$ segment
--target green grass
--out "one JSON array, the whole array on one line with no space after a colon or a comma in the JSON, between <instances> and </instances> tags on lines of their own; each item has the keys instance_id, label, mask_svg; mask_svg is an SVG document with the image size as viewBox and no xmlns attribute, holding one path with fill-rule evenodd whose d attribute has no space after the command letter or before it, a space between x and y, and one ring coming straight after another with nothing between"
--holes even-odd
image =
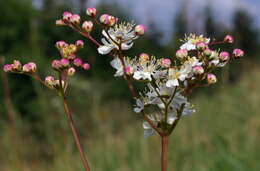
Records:
<instances>
[{"instance_id":1,"label":"green grass","mask_svg":"<svg viewBox=\"0 0 260 171\"><path fill-rule=\"evenodd\" d=\"M246 75L236 84L224 86L220 88L213 87L209 94L198 94L192 101L195 105L197 112L193 116L183 118L172 135L170 141L170 156L169 171L260 171L260 95L259 91L260 79L258 70ZM160 140L158 136L151 137L147 139L143 138L143 131L141 121L136 114L132 112L130 103L117 100L101 101L103 91L96 91L91 93L90 88L94 86L88 82L88 88L81 87L74 94L82 93L80 96L88 95L86 99L93 103L86 105L84 100L79 100L73 94L73 106L75 110L77 123L83 138L83 143L92 167L94 171L159 171L160 167L159 163L160 159ZM59 107L58 99L52 98L50 109L45 110L49 112L43 118L44 121L38 125L21 121L16 129L6 122L2 122L0 147L1 151L0 156L0 171L76 171L83 170L80 161L79 155L75 146L62 111ZM35 128L30 125L32 124L38 128L43 136L35 136L31 131ZM46 104L47 94L46 100L42 99Z\"/></svg>"}]
</instances>

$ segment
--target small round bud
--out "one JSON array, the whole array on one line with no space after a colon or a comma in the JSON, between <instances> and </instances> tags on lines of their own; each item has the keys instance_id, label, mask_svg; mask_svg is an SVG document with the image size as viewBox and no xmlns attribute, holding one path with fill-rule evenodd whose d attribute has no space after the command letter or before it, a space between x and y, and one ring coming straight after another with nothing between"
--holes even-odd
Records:
<instances>
[{"instance_id":1,"label":"small round bud","mask_svg":"<svg viewBox=\"0 0 260 171\"><path fill-rule=\"evenodd\" d=\"M78 67L80 67L83 63L81 59L80 58L76 58L75 60L74 58L73 64Z\"/></svg>"},{"instance_id":2,"label":"small round bud","mask_svg":"<svg viewBox=\"0 0 260 171\"><path fill-rule=\"evenodd\" d=\"M211 56L212 52L213 51L208 48L204 50L203 53L207 56Z\"/></svg>"},{"instance_id":3,"label":"small round bud","mask_svg":"<svg viewBox=\"0 0 260 171\"><path fill-rule=\"evenodd\" d=\"M72 67L71 67L67 70L67 74L70 76L73 76L74 75L76 70Z\"/></svg>"},{"instance_id":4,"label":"small round bud","mask_svg":"<svg viewBox=\"0 0 260 171\"><path fill-rule=\"evenodd\" d=\"M188 55L188 51L185 49L179 49L176 53L176 57L180 59L186 58Z\"/></svg>"},{"instance_id":5,"label":"small round bud","mask_svg":"<svg viewBox=\"0 0 260 171\"><path fill-rule=\"evenodd\" d=\"M66 12L63 13L63 20L69 21L72 15L72 13L66 11Z\"/></svg>"},{"instance_id":6,"label":"small round bud","mask_svg":"<svg viewBox=\"0 0 260 171\"><path fill-rule=\"evenodd\" d=\"M49 76L45 77L45 84L46 84L52 87L55 83L55 80L53 76Z\"/></svg>"},{"instance_id":7,"label":"small round bud","mask_svg":"<svg viewBox=\"0 0 260 171\"><path fill-rule=\"evenodd\" d=\"M4 72L12 72L13 70L14 64L5 64L3 68Z\"/></svg>"},{"instance_id":8,"label":"small round bud","mask_svg":"<svg viewBox=\"0 0 260 171\"><path fill-rule=\"evenodd\" d=\"M68 60L64 58L60 60L61 66L64 67L68 67L70 63L69 60Z\"/></svg>"},{"instance_id":9,"label":"small round bud","mask_svg":"<svg viewBox=\"0 0 260 171\"><path fill-rule=\"evenodd\" d=\"M68 44L64 41L60 41L56 42L55 46L59 49L61 49L68 46Z\"/></svg>"},{"instance_id":10,"label":"small round bud","mask_svg":"<svg viewBox=\"0 0 260 171\"><path fill-rule=\"evenodd\" d=\"M83 48L84 44L84 41L82 40L77 40L75 43L75 44L77 47L78 48Z\"/></svg>"},{"instance_id":11,"label":"small round bud","mask_svg":"<svg viewBox=\"0 0 260 171\"><path fill-rule=\"evenodd\" d=\"M244 51L240 49L234 49L233 52L234 58L237 59L244 56Z\"/></svg>"},{"instance_id":12,"label":"small round bud","mask_svg":"<svg viewBox=\"0 0 260 171\"><path fill-rule=\"evenodd\" d=\"M80 16L78 14L74 14L69 18L71 19L69 19L71 23L76 24L80 24Z\"/></svg>"},{"instance_id":13,"label":"small round bud","mask_svg":"<svg viewBox=\"0 0 260 171\"><path fill-rule=\"evenodd\" d=\"M226 35L224 39L224 42L231 43L235 42L234 41L234 40L233 36L229 35Z\"/></svg>"},{"instance_id":14,"label":"small round bud","mask_svg":"<svg viewBox=\"0 0 260 171\"><path fill-rule=\"evenodd\" d=\"M204 68L201 66L194 66L193 69L194 74L195 74L199 75L204 73Z\"/></svg>"},{"instance_id":15,"label":"small round bud","mask_svg":"<svg viewBox=\"0 0 260 171\"><path fill-rule=\"evenodd\" d=\"M85 70L89 70L90 69L90 65L87 63L86 63L82 65L82 68Z\"/></svg>"},{"instance_id":16,"label":"small round bud","mask_svg":"<svg viewBox=\"0 0 260 171\"><path fill-rule=\"evenodd\" d=\"M210 73L208 74L207 75L207 80L208 84L213 84L217 82L217 79L215 75L211 73Z\"/></svg>"},{"instance_id":17,"label":"small round bud","mask_svg":"<svg viewBox=\"0 0 260 171\"><path fill-rule=\"evenodd\" d=\"M94 18L95 17L96 17L97 12L96 8L87 8L86 13L87 15Z\"/></svg>"},{"instance_id":18,"label":"small round bud","mask_svg":"<svg viewBox=\"0 0 260 171\"><path fill-rule=\"evenodd\" d=\"M109 23L109 15L108 14L104 14L100 16L100 22L103 24L108 25Z\"/></svg>"},{"instance_id":19,"label":"small round bud","mask_svg":"<svg viewBox=\"0 0 260 171\"><path fill-rule=\"evenodd\" d=\"M125 73L128 75L132 75L134 72L134 68L130 66L127 66L125 69Z\"/></svg>"},{"instance_id":20,"label":"small round bud","mask_svg":"<svg viewBox=\"0 0 260 171\"><path fill-rule=\"evenodd\" d=\"M20 61L16 60L14 60L13 65L13 69L16 70L20 71L22 69L22 65Z\"/></svg>"},{"instance_id":21,"label":"small round bud","mask_svg":"<svg viewBox=\"0 0 260 171\"><path fill-rule=\"evenodd\" d=\"M145 62L149 61L150 57L147 53L141 53L139 56L140 60L144 62Z\"/></svg>"},{"instance_id":22,"label":"small round bud","mask_svg":"<svg viewBox=\"0 0 260 171\"><path fill-rule=\"evenodd\" d=\"M207 44L204 42L200 42L196 43L196 48L199 50L205 50L207 48Z\"/></svg>"},{"instance_id":23,"label":"small round bud","mask_svg":"<svg viewBox=\"0 0 260 171\"><path fill-rule=\"evenodd\" d=\"M168 58L166 58L161 61L161 65L166 68L169 68L171 64L171 60Z\"/></svg>"},{"instance_id":24,"label":"small round bud","mask_svg":"<svg viewBox=\"0 0 260 171\"><path fill-rule=\"evenodd\" d=\"M142 25L139 25L135 26L135 33L138 35L143 35L146 31L146 27L145 26L141 24Z\"/></svg>"},{"instance_id":25,"label":"small round bud","mask_svg":"<svg viewBox=\"0 0 260 171\"><path fill-rule=\"evenodd\" d=\"M85 21L82 25L82 29L87 32L88 32L88 33L92 31L93 27L93 23L90 21Z\"/></svg>"},{"instance_id":26,"label":"small round bud","mask_svg":"<svg viewBox=\"0 0 260 171\"><path fill-rule=\"evenodd\" d=\"M57 70L61 68L62 66L60 61L58 60L53 60L52 63L52 68L56 69Z\"/></svg>"},{"instance_id":27,"label":"small round bud","mask_svg":"<svg viewBox=\"0 0 260 171\"><path fill-rule=\"evenodd\" d=\"M229 60L230 58L230 56L228 52L223 51L223 53L222 51L219 55L219 59L224 62Z\"/></svg>"},{"instance_id":28,"label":"small round bud","mask_svg":"<svg viewBox=\"0 0 260 171\"><path fill-rule=\"evenodd\" d=\"M35 72L36 70L36 64L32 62L30 62L24 65L23 66L22 71L25 72Z\"/></svg>"},{"instance_id":29,"label":"small round bud","mask_svg":"<svg viewBox=\"0 0 260 171\"><path fill-rule=\"evenodd\" d=\"M108 19L109 23L107 24L110 26L114 26L116 23L118 19L117 18L113 16L109 16Z\"/></svg>"},{"instance_id":30,"label":"small round bud","mask_svg":"<svg viewBox=\"0 0 260 171\"><path fill-rule=\"evenodd\" d=\"M56 20L55 24L58 26L65 26L66 25L63 20L59 19L61 20Z\"/></svg>"}]
</instances>

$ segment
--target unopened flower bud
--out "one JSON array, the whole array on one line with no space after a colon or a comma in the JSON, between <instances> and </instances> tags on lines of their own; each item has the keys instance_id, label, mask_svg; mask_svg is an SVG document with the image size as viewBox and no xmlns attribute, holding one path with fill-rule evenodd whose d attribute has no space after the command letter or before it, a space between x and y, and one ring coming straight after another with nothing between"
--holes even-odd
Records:
<instances>
[{"instance_id":1,"label":"unopened flower bud","mask_svg":"<svg viewBox=\"0 0 260 171\"><path fill-rule=\"evenodd\" d=\"M125 73L128 75L132 75L134 72L134 68L130 66L127 66L125 69Z\"/></svg>"},{"instance_id":2,"label":"unopened flower bud","mask_svg":"<svg viewBox=\"0 0 260 171\"><path fill-rule=\"evenodd\" d=\"M89 70L90 69L90 65L87 63L86 63L82 65L82 68L85 70Z\"/></svg>"},{"instance_id":3,"label":"unopened flower bud","mask_svg":"<svg viewBox=\"0 0 260 171\"><path fill-rule=\"evenodd\" d=\"M80 24L80 16L77 14L73 14L70 18L70 22L74 24Z\"/></svg>"},{"instance_id":4,"label":"unopened flower bud","mask_svg":"<svg viewBox=\"0 0 260 171\"><path fill-rule=\"evenodd\" d=\"M139 56L140 60L144 62L145 62L149 61L150 57L147 53L141 53Z\"/></svg>"},{"instance_id":5,"label":"unopened flower bud","mask_svg":"<svg viewBox=\"0 0 260 171\"><path fill-rule=\"evenodd\" d=\"M228 52L223 51L223 53L222 51L219 55L219 59L224 62L229 60L230 58L230 56Z\"/></svg>"},{"instance_id":6,"label":"unopened flower bud","mask_svg":"<svg viewBox=\"0 0 260 171\"><path fill-rule=\"evenodd\" d=\"M207 44L204 42L199 42L196 44L196 48L199 50L205 50L207 48Z\"/></svg>"},{"instance_id":7,"label":"unopened flower bud","mask_svg":"<svg viewBox=\"0 0 260 171\"><path fill-rule=\"evenodd\" d=\"M87 8L86 13L88 16L95 17L97 13L97 12L96 8Z\"/></svg>"},{"instance_id":8,"label":"unopened flower bud","mask_svg":"<svg viewBox=\"0 0 260 171\"><path fill-rule=\"evenodd\" d=\"M217 82L217 79L215 75L211 73L210 73L208 74L207 75L207 80L208 84L213 84Z\"/></svg>"},{"instance_id":9,"label":"unopened flower bud","mask_svg":"<svg viewBox=\"0 0 260 171\"><path fill-rule=\"evenodd\" d=\"M176 57L180 59L182 59L188 56L188 51L185 49L179 49L176 53Z\"/></svg>"},{"instance_id":10,"label":"unopened flower bud","mask_svg":"<svg viewBox=\"0 0 260 171\"><path fill-rule=\"evenodd\" d=\"M135 33L138 35L143 35L145 33L146 29L146 27L145 26L141 24L142 25L139 25L135 26Z\"/></svg>"},{"instance_id":11,"label":"unopened flower bud","mask_svg":"<svg viewBox=\"0 0 260 171\"><path fill-rule=\"evenodd\" d=\"M69 76L73 76L74 75L76 70L72 67L70 67L67 71L67 72Z\"/></svg>"},{"instance_id":12,"label":"unopened flower bud","mask_svg":"<svg viewBox=\"0 0 260 171\"><path fill-rule=\"evenodd\" d=\"M224 42L231 43L235 42L234 41L234 40L233 36L229 35L226 35L224 39Z\"/></svg>"},{"instance_id":13,"label":"unopened flower bud","mask_svg":"<svg viewBox=\"0 0 260 171\"><path fill-rule=\"evenodd\" d=\"M55 46L59 49L63 48L69 45L64 41L59 41L57 42L56 42Z\"/></svg>"},{"instance_id":14,"label":"unopened flower bud","mask_svg":"<svg viewBox=\"0 0 260 171\"><path fill-rule=\"evenodd\" d=\"M63 20L59 19L61 20L56 20L55 24L58 26L65 26L66 25Z\"/></svg>"},{"instance_id":15,"label":"unopened flower bud","mask_svg":"<svg viewBox=\"0 0 260 171\"><path fill-rule=\"evenodd\" d=\"M201 66L194 66L193 69L194 74L198 74L199 75L204 73L204 68Z\"/></svg>"},{"instance_id":16,"label":"unopened flower bud","mask_svg":"<svg viewBox=\"0 0 260 171\"><path fill-rule=\"evenodd\" d=\"M68 60L72 60L76 58L76 55L74 54L72 54L67 57Z\"/></svg>"},{"instance_id":17,"label":"unopened flower bud","mask_svg":"<svg viewBox=\"0 0 260 171\"><path fill-rule=\"evenodd\" d=\"M72 15L72 13L66 11L66 12L63 13L63 20L69 21Z\"/></svg>"},{"instance_id":18,"label":"unopened flower bud","mask_svg":"<svg viewBox=\"0 0 260 171\"><path fill-rule=\"evenodd\" d=\"M117 18L113 16L109 16L108 19L109 23L107 24L110 26L114 26L116 23L118 19Z\"/></svg>"},{"instance_id":19,"label":"unopened flower bud","mask_svg":"<svg viewBox=\"0 0 260 171\"><path fill-rule=\"evenodd\" d=\"M61 68L62 66L60 61L58 60L53 60L52 63L52 68L56 69L57 70Z\"/></svg>"},{"instance_id":20,"label":"unopened flower bud","mask_svg":"<svg viewBox=\"0 0 260 171\"><path fill-rule=\"evenodd\" d=\"M55 83L55 80L53 76L49 76L45 77L45 84L46 84L52 87Z\"/></svg>"},{"instance_id":21,"label":"unopened flower bud","mask_svg":"<svg viewBox=\"0 0 260 171\"><path fill-rule=\"evenodd\" d=\"M88 32L88 33L92 31L93 27L93 23L90 21L85 21L82 25L82 29L87 32Z\"/></svg>"},{"instance_id":22,"label":"unopened flower bud","mask_svg":"<svg viewBox=\"0 0 260 171\"><path fill-rule=\"evenodd\" d=\"M64 67L68 67L70 63L69 60L68 60L64 58L60 60L61 66Z\"/></svg>"},{"instance_id":23,"label":"unopened flower bud","mask_svg":"<svg viewBox=\"0 0 260 171\"><path fill-rule=\"evenodd\" d=\"M13 70L14 64L5 64L3 68L4 72L12 72Z\"/></svg>"},{"instance_id":24,"label":"unopened flower bud","mask_svg":"<svg viewBox=\"0 0 260 171\"><path fill-rule=\"evenodd\" d=\"M77 40L75 44L78 48L81 48L85 45L84 44L83 40Z\"/></svg>"},{"instance_id":25,"label":"unopened flower bud","mask_svg":"<svg viewBox=\"0 0 260 171\"><path fill-rule=\"evenodd\" d=\"M237 59L244 56L244 51L240 49L235 49L233 50L233 54L235 58L236 59Z\"/></svg>"},{"instance_id":26,"label":"unopened flower bud","mask_svg":"<svg viewBox=\"0 0 260 171\"><path fill-rule=\"evenodd\" d=\"M22 71L25 72L35 72L36 70L36 64L32 62L30 62L24 65L23 66Z\"/></svg>"},{"instance_id":27,"label":"unopened flower bud","mask_svg":"<svg viewBox=\"0 0 260 171\"><path fill-rule=\"evenodd\" d=\"M204 50L203 53L207 56L211 56L212 52L213 51L208 48Z\"/></svg>"},{"instance_id":28,"label":"unopened flower bud","mask_svg":"<svg viewBox=\"0 0 260 171\"><path fill-rule=\"evenodd\" d=\"M20 61L16 60L14 60L13 65L13 69L20 71L22 69L22 65Z\"/></svg>"},{"instance_id":29,"label":"unopened flower bud","mask_svg":"<svg viewBox=\"0 0 260 171\"><path fill-rule=\"evenodd\" d=\"M166 68L169 68L171 64L171 60L168 58L166 58L161 61L161 65Z\"/></svg>"},{"instance_id":30,"label":"unopened flower bud","mask_svg":"<svg viewBox=\"0 0 260 171\"><path fill-rule=\"evenodd\" d=\"M78 67L82 65L83 63L81 59L80 58L76 58L75 60L74 58L73 64Z\"/></svg>"},{"instance_id":31,"label":"unopened flower bud","mask_svg":"<svg viewBox=\"0 0 260 171\"><path fill-rule=\"evenodd\" d=\"M100 16L100 22L103 24L108 25L109 23L109 15L108 14L104 14Z\"/></svg>"}]
</instances>

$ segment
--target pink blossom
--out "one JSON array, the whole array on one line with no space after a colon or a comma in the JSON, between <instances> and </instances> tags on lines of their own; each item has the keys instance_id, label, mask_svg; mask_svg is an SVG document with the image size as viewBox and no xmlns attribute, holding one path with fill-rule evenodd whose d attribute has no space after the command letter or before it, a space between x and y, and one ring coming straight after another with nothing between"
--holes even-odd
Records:
<instances>
[{"instance_id":1,"label":"pink blossom","mask_svg":"<svg viewBox=\"0 0 260 171\"><path fill-rule=\"evenodd\" d=\"M73 14L70 18L70 20L69 20L71 23L78 24L80 23L80 16L77 14Z\"/></svg>"},{"instance_id":2,"label":"pink blossom","mask_svg":"<svg viewBox=\"0 0 260 171\"><path fill-rule=\"evenodd\" d=\"M171 63L171 60L168 58L166 58L162 60L162 66L166 67L166 68L170 67Z\"/></svg>"},{"instance_id":3,"label":"pink blossom","mask_svg":"<svg viewBox=\"0 0 260 171\"><path fill-rule=\"evenodd\" d=\"M91 32L93 28L93 24L92 21L85 21L82 25L82 29L87 32Z\"/></svg>"},{"instance_id":4,"label":"pink blossom","mask_svg":"<svg viewBox=\"0 0 260 171\"><path fill-rule=\"evenodd\" d=\"M69 45L64 41L57 41L59 42L55 42L57 43L55 44L58 49L64 48L65 47Z\"/></svg>"},{"instance_id":5,"label":"pink blossom","mask_svg":"<svg viewBox=\"0 0 260 171\"><path fill-rule=\"evenodd\" d=\"M244 51L240 49L234 49L233 52L233 54L235 58L239 58L244 56Z\"/></svg>"},{"instance_id":6,"label":"pink blossom","mask_svg":"<svg viewBox=\"0 0 260 171\"><path fill-rule=\"evenodd\" d=\"M3 69L5 72L9 72L13 71L13 69L14 65L12 64L5 64L3 68Z\"/></svg>"},{"instance_id":7,"label":"pink blossom","mask_svg":"<svg viewBox=\"0 0 260 171\"><path fill-rule=\"evenodd\" d=\"M234 41L234 40L233 36L229 35L226 35L224 39L224 42L231 43L235 42Z\"/></svg>"},{"instance_id":8,"label":"pink blossom","mask_svg":"<svg viewBox=\"0 0 260 171\"><path fill-rule=\"evenodd\" d=\"M179 49L176 53L176 57L180 59L182 59L188 56L188 51L185 49Z\"/></svg>"},{"instance_id":9,"label":"pink blossom","mask_svg":"<svg viewBox=\"0 0 260 171\"><path fill-rule=\"evenodd\" d=\"M134 68L130 66L127 66L125 69L125 73L128 75L132 75L134 72Z\"/></svg>"},{"instance_id":10,"label":"pink blossom","mask_svg":"<svg viewBox=\"0 0 260 171\"><path fill-rule=\"evenodd\" d=\"M74 65L79 67L80 66L83 64L82 60L80 58L76 58L76 60L75 58L73 62L74 64Z\"/></svg>"},{"instance_id":11,"label":"pink blossom","mask_svg":"<svg viewBox=\"0 0 260 171\"><path fill-rule=\"evenodd\" d=\"M205 50L207 47L208 46L207 43L201 41L201 42L196 43L196 48L199 50Z\"/></svg>"},{"instance_id":12,"label":"pink blossom","mask_svg":"<svg viewBox=\"0 0 260 171\"><path fill-rule=\"evenodd\" d=\"M230 56L228 52L224 51L220 53L219 57L221 61L228 61L230 58Z\"/></svg>"},{"instance_id":13,"label":"pink blossom","mask_svg":"<svg viewBox=\"0 0 260 171\"><path fill-rule=\"evenodd\" d=\"M77 40L75 44L78 48L82 48L84 45L84 41L82 40Z\"/></svg>"},{"instance_id":14,"label":"pink blossom","mask_svg":"<svg viewBox=\"0 0 260 171\"><path fill-rule=\"evenodd\" d=\"M146 31L146 27L145 26L141 24L142 25L139 25L135 26L135 33L138 35L143 35Z\"/></svg>"},{"instance_id":15,"label":"pink blossom","mask_svg":"<svg viewBox=\"0 0 260 171\"><path fill-rule=\"evenodd\" d=\"M201 66L194 66L193 69L194 74L198 74L199 75L204 73L204 68Z\"/></svg>"},{"instance_id":16,"label":"pink blossom","mask_svg":"<svg viewBox=\"0 0 260 171\"><path fill-rule=\"evenodd\" d=\"M103 14L102 16L101 14L100 21L101 23L107 25L109 24L109 16L111 16L107 14Z\"/></svg>"},{"instance_id":17,"label":"pink blossom","mask_svg":"<svg viewBox=\"0 0 260 171\"><path fill-rule=\"evenodd\" d=\"M68 60L64 58L60 60L61 65L64 67L68 67L70 63L69 60Z\"/></svg>"},{"instance_id":18,"label":"pink blossom","mask_svg":"<svg viewBox=\"0 0 260 171\"><path fill-rule=\"evenodd\" d=\"M76 70L72 67L70 67L67 71L67 72L69 76L73 76L74 75Z\"/></svg>"},{"instance_id":19,"label":"pink blossom","mask_svg":"<svg viewBox=\"0 0 260 171\"><path fill-rule=\"evenodd\" d=\"M82 66L83 69L85 70L89 70L90 69L90 65L88 63L84 63Z\"/></svg>"},{"instance_id":20,"label":"pink blossom","mask_svg":"<svg viewBox=\"0 0 260 171\"><path fill-rule=\"evenodd\" d=\"M72 13L66 11L66 12L63 13L63 19L67 21L69 21L69 20L72 15Z\"/></svg>"},{"instance_id":21,"label":"pink blossom","mask_svg":"<svg viewBox=\"0 0 260 171\"><path fill-rule=\"evenodd\" d=\"M215 75L211 73L210 72L207 76L208 85L209 84L213 84L217 82L217 79Z\"/></svg>"},{"instance_id":22,"label":"pink blossom","mask_svg":"<svg viewBox=\"0 0 260 171\"><path fill-rule=\"evenodd\" d=\"M88 16L95 17L97 13L97 12L96 8L87 8L86 13Z\"/></svg>"}]
</instances>

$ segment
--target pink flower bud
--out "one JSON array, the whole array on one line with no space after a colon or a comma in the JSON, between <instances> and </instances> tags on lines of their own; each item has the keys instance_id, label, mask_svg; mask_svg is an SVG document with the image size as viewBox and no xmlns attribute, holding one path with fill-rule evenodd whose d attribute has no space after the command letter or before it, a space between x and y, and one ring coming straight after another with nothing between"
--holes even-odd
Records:
<instances>
[{"instance_id":1,"label":"pink flower bud","mask_svg":"<svg viewBox=\"0 0 260 171\"><path fill-rule=\"evenodd\" d=\"M171 64L171 60L168 58L164 58L166 59L163 59L161 63L163 67L169 68Z\"/></svg>"},{"instance_id":2,"label":"pink flower bud","mask_svg":"<svg viewBox=\"0 0 260 171\"><path fill-rule=\"evenodd\" d=\"M82 25L82 29L87 32L91 32L93 28L93 23L90 21L85 21Z\"/></svg>"},{"instance_id":3,"label":"pink flower bud","mask_svg":"<svg viewBox=\"0 0 260 171\"><path fill-rule=\"evenodd\" d=\"M234 41L234 40L233 36L229 35L226 35L224 39L224 42L231 43L235 42Z\"/></svg>"},{"instance_id":4,"label":"pink flower bud","mask_svg":"<svg viewBox=\"0 0 260 171\"><path fill-rule=\"evenodd\" d=\"M82 68L85 70L89 70L90 69L90 65L87 63L86 63L82 65Z\"/></svg>"},{"instance_id":5,"label":"pink flower bud","mask_svg":"<svg viewBox=\"0 0 260 171\"><path fill-rule=\"evenodd\" d=\"M77 14L73 14L70 18L70 22L74 24L79 24L80 22L80 16Z\"/></svg>"},{"instance_id":6,"label":"pink flower bud","mask_svg":"<svg viewBox=\"0 0 260 171\"><path fill-rule=\"evenodd\" d=\"M74 54L72 54L67 57L68 60L72 60L76 58L76 55Z\"/></svg>"},{"instance_id":7,"label":"pink flower bud","mask_svg":"<svg viewBox=\"0 0 260 171\"><path fill-rule=\"evenodd\" d=\"M30 62L24 65L23 66L22 71L25 72L35 72L36 70L36 64L32 62Z\"/></svg>"},{"instance_id":8,"label":"pink flower bud","mask_svg":"<svg viewBox=\"0 0 260 171\"><path fill-rule=\"evenodd\" d=\"M141 24L142 25L139 25L135 26L135 33L138 35L143 35L146 31L146 27L145 26Z\"/></svg>"},{"instance_id":9,"label":"pink flower bud","mask_svg":"<svg viewBox=\"0 0 260 171\"><path fill-rule=\"evenodd\" d=\"M210 73L208 74L207 75L207 80L208 84L213 84L217 82L217 79L215 75L211 73Z\"/></svg>"},{"instance_id":10,"label":"pink flower bud","mask_svg":"<svg viewBox=\"0 0 260 171\"><path fill-rule=\"evenodd\" d=\"M76 58L75 60L74 58L73 64L78 67L82 65L83 63L81 59L80 58Z\"/></svg>"},{"instance_id":11,"label":"pink flower bud","mask_svg":"<svg viewBox=\"0 0 260 171\"><path fill-rule=\"evenodd\" d=\"M63 20L59 19L61 20L56 20L55 24L58 26L65 26L66 25Z\"/></svg>"},{"instance_id":12,"label":"pink flower bud","mask_svg":"<svg viewBox=\"0 0 260 171\"><path fill-rule=\"evenodd\" d=\"M109 23L107 24L110 26L114 26L116 23L118 19L117 18L113 16L109 16L108 19Z\"/></svg>"},{"instance_id":13,"label":"pink flower bud","mask_svg":"<svg viewBox=\"0 0 260 171\"><path fill-rule=\"evenodd\" d=\"M230 56L228 52L223 51L223 53L222 51L219 55L219 59L222 61L228 61L230 58Z\"/></svg>"},{"instance_id":14,"label":"pink flower bud","mask_svg":"<svg viewBox=\"0 0 260 171\"><path fill-rule=\"evenodd\" d=\"M200 42L196 43L196 48L199 50L205 50L207 48L207 44L204 42Z\"/></svg>"},{"instance_id":15,"label":"pink flower bud","mask_svg":"<svg viewBox=\"0 0 260 171\"><path fill-rule=\"evenodd\" d=\"M13 69L20 71L22 69L22 65L20 61L16 60L14 60L13 65Z\"/></svg>"},{"instance_id":16,"label":"pink flower bud","mask_svg":"<svg viewBox=\"0 0 260 171\"><path fill-rule=\"evenodd\" d=\"M185 49L179 49L176 53L176 57L180 59L182 59L188 56L188 51Z\"/></svg>"},{"instance_id":17,"label":"pink flower bud","mask_svg":"<svg viewBox=\"0 0 260 171\"><path fill-rule=\"evenodd\" d=\"M234 49L233 52L234 57L237 59L244 56L244 51L240 49Z\"/></svg>"},{"instance_id":18,"label":"pink flower bud","mask_svg":"<svg viewBox=\"0 0 260 171\"><path fill-rule=\"evenodd\" d=\"M97 13L97 12L96 8L87 8L86 13L88 16L95 17Z\"/></svg>"},{"instance_id":19,"label":"pink flower bud","mask_svg":"<svg viewBox=\"0 0 260 171\"><path fill-rule=\"evenodd\" d=\"M46 77L45 78L45 84L50 85L48 86L53 86L55 84L55 80L53 76L48 76Z\"/></svg>"},{"instance_id":20,"label":"pink flower bud","mask_svg":"<svg viewBox=\"0 0 260 171\"><path fill-rule=\"evenodd\" d=\"M85 45L84 44L83 40L77 40L75 44L78 48L81 48Z\"/></svg>"},{"instance_id":21,"label":"pink flower bud","mask_svg":"<svg viewBox=\"0 0 260 171\"><path fill-rule=\"evenodd\" d=\"M132 75L134 72L134 68L130 66L127 66L125 69L125 73L128 75Z\"/></svg>"},{"instance_id":22,"label":"pink flower bud","mask_svg":"<svg viewBox=\"0 0 260 171\"><path fill-rule=\"evenodd\" d=\"M69 21L71 16L72 16L72 13L66 11L66 12L63 13L63 20Z\"/></svg>"},{"instance_id":23,"label":"pink flower bud","mask_svg":"<svg viewBox=\"0 0 260 171\"><path fill-rule=\"evenodd\" d=\"M52 63L52 68L56 69L57 70L61 68L62 66L60 61L58 60L53 60Z\"/></svg>"},{"instance_id":24,"label":"pink flower bud","mask_svg":"<svg viewBox=\"0 0 260 171\"><path fill-rule=\"evenodd\" d=\"M68 60L64 58L60 60L60 62L63 68L64 67L68 67L70 63L69 60Z\"/></svg>"},{"instance_id":25,"label":"pink flower bud","mask_svg":"<svg viewBox=\"0 0 260 171\"><path fill-rule=\"evenodd\" d=\"M67 71L67 72L69 76L73 76L74 75L76 70L72 67L70 67Z\"/></svg>"},{"instance_id":26,"label":"pink flower bud","mask_svg":"<svg viewBox=\"0 0 260 171\"><path fill-rule=\"evenodd\" d=\"M105 14L104 14L100 16L100 22L103 24L108 25L109 23L109 16L111 15Z\"/></svg>"},{"instance_id":27,"label":"pink flower bud","mask_svg":"<svg viewBox=\"0 0 260 171\"><path fill-rule=\"evenodd\" d=\"M4 72L12 72L13 70L14 64L5 64L3 68Z\"/></svg>"},{"instance_id":28,"label":"pink flower bud","mask_svg":"<svg viewBox=\"0 0 260 171\"><path fill-rule=\"evenodd\" d=\"M141 53L139 56L140 60L146 62L144 61L149 61L150 57L147 53Z\"/></svg>"},{"instance_id":29,"label":"pink flower bud","mask_svg":"<svg viewBox=\"0 0 260 171\"><path fill-rule=\"evenodd\" d=\"M213 51L208 48L204 50L203 53L207 56L211 56L212 52Z\"/></svg>"},{"instance_id":30,"label":"pink flower bud","mask_svg":"<svg viewBox=\"0 0 260 171\"><path fill-rule=\"evenodd\" d=\"M204 68L201 66L194 66L193 69L194 74L195 74L199 75L204 73Z\"/></svg>"},{"instance_id":31,"label":"pink flower bud","mask_svg":"<svg viewBox=\"0 0 260 171\"><path fill-rule=\"evenodd\" d=\"M65 41L59 41L57 42L56 42L55 46L59 49L69 46L68 45Z\"/></svg>"}]
</instances>

